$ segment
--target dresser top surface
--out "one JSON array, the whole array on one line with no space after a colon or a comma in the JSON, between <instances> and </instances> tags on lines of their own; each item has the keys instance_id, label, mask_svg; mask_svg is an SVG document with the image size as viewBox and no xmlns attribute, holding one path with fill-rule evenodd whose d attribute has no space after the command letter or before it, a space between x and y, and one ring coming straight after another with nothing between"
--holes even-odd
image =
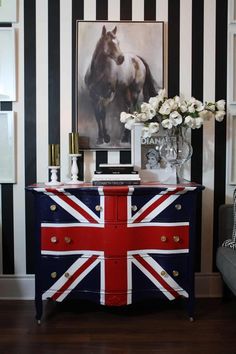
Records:
<instances>
[{"instance_id":1,"label":"dresser top surface","mask_svg":"<svg viewBox=\"0 0 236 354\"><path fill-rule=\"evenodd\" d=\"M127 192L137 191L144 192L144 193L150 191L157 193L165 192L166 193L175 191L175 194L181 193L188 191L200 191L204 189L204 186L193 182L186 182L187 183L175 184L167 184L155 182L142 183L139 185L125 185L99 186L95 186L91 183L71 184L63 184L56 186L49 186L43 183L35 183L25 188L29 191L36 192L46 192L50 193L67 192L87 192L98 191L102 193L114 195L117 194L127 194Z\"/></svg>"}]
</instances>

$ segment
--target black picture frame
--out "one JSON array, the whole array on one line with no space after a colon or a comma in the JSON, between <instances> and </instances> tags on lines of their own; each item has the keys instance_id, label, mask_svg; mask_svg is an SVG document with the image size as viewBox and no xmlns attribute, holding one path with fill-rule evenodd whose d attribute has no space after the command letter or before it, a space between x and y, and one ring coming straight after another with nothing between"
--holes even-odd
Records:
<instances>
[{"instance_id":1,"label":"black picture frame","mask_svg":"<svg viewBox=\"0 0 236 354\"><path fill-rule=\"evenodd\" d=\"M142 86L137 80L131 81L132 78L130 72L133 70L136 74L136 78L146 74L149 70L154 80L154 86L156 92L163 87L164 75L164 26L163 22L150 21L151 22L121 21L77 21L76 28L76 61L75 80L76 128L80 135L80 149L85 150L126 150L131 148L130 138L124 128L124 124L120 122L120 112L129 110L132 111L144 100L143 87L141 89L137 102L130 107L127 102L137 94L132 89L137 90L137 86ZM105 65L98 65L102 62L96 58L103 58L101 52L104 48L97 44L100 38L104 39L105 36L113 41L109 46L119 43L120 52L124 58L123 62L118 64L114 60ZM99 134L98 125L95 116L95 110L100 112L105 110L105 120L106 130L105 134ZM104 108L103 103L111 102ZM113 76L117 77L114 85ZM97 53L94 56L96 46ZM98 115L101 123L101 115ZM153 96L155 94L150 94L149 97Z\"/></svg>"}]
</instances>

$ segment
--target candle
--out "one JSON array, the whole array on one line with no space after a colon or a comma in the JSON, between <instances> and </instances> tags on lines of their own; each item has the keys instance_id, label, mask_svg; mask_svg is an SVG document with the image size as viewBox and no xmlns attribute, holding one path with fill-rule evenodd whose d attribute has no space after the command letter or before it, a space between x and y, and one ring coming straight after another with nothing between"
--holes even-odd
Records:
<instances>
[{"instance_id":1,"label":"candle","mask_svg":"<svg viewBox=\"0 0 236 354\"><path fill-rule=\"evenodd\" d=\"M48 154L49 166L60 166L60 148L59 144L49 144Z\"/></svg>"},{"instance_id":2,"label":"candle","mask_svg":"<svg viewBox=\"0 0 236 354\"><path fill-rule=\"evenodd\" d=\"M69 133L69 153L72 154L79 154L79 133L75 132L71 132L73 133Z\"/></svg>"}]
</instances>

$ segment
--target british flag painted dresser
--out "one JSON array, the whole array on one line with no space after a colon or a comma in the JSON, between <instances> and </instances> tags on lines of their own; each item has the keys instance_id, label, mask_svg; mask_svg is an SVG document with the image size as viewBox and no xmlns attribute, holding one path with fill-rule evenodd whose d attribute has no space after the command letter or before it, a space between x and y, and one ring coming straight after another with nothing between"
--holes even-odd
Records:
<instances>
[{"instance_id":1,"label":"british flag painted dresser","mask_svg":"<svg viewBox=\"0 0 236 354\"><path fill-rule=\"evenodd\" d=\"M89 299L102 305L117 306L127 305L143 299L162 298L173 300L180 296L186 298L189 318L193 319L194 303L194 252L196 199L198 194L204 187L190 183L182 185L143 184L135 186L106 186L100 187L84 184L78 186L64 185L57 187L47 187L43 185L33 185L27 188L35 197L36 233L36 263L35 286L36 319L40 322L43 311L43 299L50 299L61 302L65 299Z\"/></svg>"}]
</instances>

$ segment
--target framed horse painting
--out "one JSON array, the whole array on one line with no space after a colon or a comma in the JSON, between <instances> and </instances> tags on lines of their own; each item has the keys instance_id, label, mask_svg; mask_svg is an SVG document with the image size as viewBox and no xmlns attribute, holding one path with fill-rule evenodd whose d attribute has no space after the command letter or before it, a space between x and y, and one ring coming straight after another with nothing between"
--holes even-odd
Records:
<instances>
[{"instance_id":1,"label":"framed horse painting","mask_svg":"<svg viewBox=\"0 0 236 354\"><path fill-rule=\"evenodd\" d=\"M125 22L77 21L76 80L76 114L77 126L81 139L80 144L82 149L98 150L125 149L130 149L130 131L126 130L120 120L121 111L131 112L138 109L141 103L156 95L159 89L163 87L163 22Z\"/></svg>"}]
</instances>

